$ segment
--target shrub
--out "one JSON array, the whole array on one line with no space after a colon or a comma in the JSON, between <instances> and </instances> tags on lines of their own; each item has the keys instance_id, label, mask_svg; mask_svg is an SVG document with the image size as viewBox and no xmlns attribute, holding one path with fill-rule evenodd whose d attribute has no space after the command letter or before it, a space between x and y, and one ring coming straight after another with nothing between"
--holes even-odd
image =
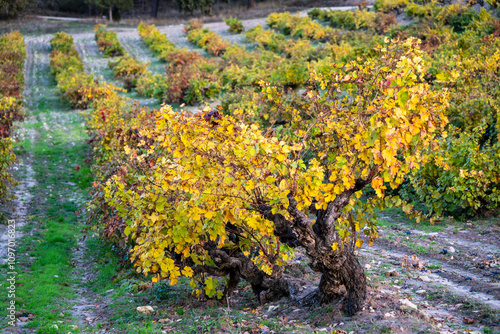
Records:
<instances>
[{"instance_id":1,"label":"shrub","mask_svg":"<svg viewBox=\"0 0 500 334\"><path fill-rule=\"evenodd\" d=\"M291 15L288 11L283 13L273 13L269 15L266 21L269 26L280 30L283 34L290 35L297 38L304 38L314 40L322 40L324 41L331 40L336 36L336 32L329 27L325 27L313 21L308 17L301 17L298 15Z\"/></svg>"},{"instance_id":2,"label":"shrub","mask_svg":"<svg viewBox=\"0 0 500 334\"><path fill-rule=\"evenodd\" d=\"M437 12L435 16L435 20L441 22L454 28L454 31L459 33L464 32L466 28L474 22L474 21L479 19L479 14L475 12L475 10L462 5L459 3L451 5L441 7Z\"/></svg>"},{"instance_id":3,"label":"shrub","mask_svg":"<svg viewBox=\"0 0 500 334\"><path fill-rule=\"evenodd\" d=\"M143 63L138 61L134 58L127 54L126 55L119 57L115 60L110 62L108 64L116 78L122 78L122 80L125 84L125 88L129 91L136 86L138 78L146 74L149 63Z\"/></svg>"},{"instance_id":4,"label":"shrub","mask_svg":"<svg viewBox=\"0 0 500 334\"><path fill-rule=\"evenodd\" d=\"M0 36L0 96L13 97L17 99L21 97L21 91L24 84L23 66L26 53L24 39L23 35L18 31L14 31L7 33Z\"/></svg>"},{"instance_id":5,"label":"shrub","mask_svg":"<svg viewBox=\"0 0 500 334\"><path fill-rule=\"evenodd\" d=\"M8 138L0 137L0 203L3 203L13 198L12 197L9 192L9 188L16 183L9 172L9 167L15 162L16 158L13 152L12 139ZM0 216L3 220L3 215Z\"/></svg>"},{"instance_id":6,"label":"shrub","mask_svg":"<svg viewBox=\"0 0 500 334\"><path fill-rule=\"evenodd\" d=\"M351 11L332 11L326 16L331 26L336 27L349 29L353 29L368 28L370 24L376 17L376 13L363 10L358 10L353 12Z\"/></svg>"},{"instance_id":7,"label":"shrub","mask_svg":"<svg viewBox=\"0 0 500 334\"><path fill-rule=\"evenodd\" d=\"M432 147L446 123L444 112L447 105L446 93L430 91L429 85L421 82L421 54L415 41L411 40L403 44L388 45L377 57L361 62L335 66L328 77L311 74L312 84L300 109L288 108L287 97L274 87L263 84L263 100L278 112L286 112L291 116L287 127L273 132L222 114L220 109L208 110L196 115L174 112L169 105L154 113L103 101L104 123L97 113L92 123L102 139L98 147L99 156L111 157L107 161L102 158L91 210L105 237L118 241L122 248L130 251L130 258L139 271L157 281L167 279L174 286L182 275L192 279L192 288L209 298L228 298L240 279L248 280L261 302L291 294L294 284L281 275L281 267L287 260L293 248L301 244L312 259L312 269L322 274L319 296L326 302L337 299L340 284L346 287L344 312L351 315L361 309L366 295L366 276L354 253L365 241L370 244L377 236L377 226L371 211L389 205L402 205L402 201L385 196L385 186L397 187L405 175L427 159L418 153ZM369 183L376 189L376 197L360 199ZM228 277L225 292L217 291L217 277ZM411 72L400 72L403 67Z\"/></svg>"},{"instance_id":8,"label":"shrub","mask_svg":"<svg viewBox=\"0 0 500 334\"><path fill-rule=\"evenodd\" d=\"M419 200L426 204L429 210L437 216L450 215L463 219L475 216L481 216L498 209L500 205L500 154L500 87L498 83L500 79L500 41L496 37L492 45L485 44L472 46L462 51L459 56L451 55L439 59L438 70L434 84L436 90L450 89L450 106L448 114L450 125L447 136L441 139L438 146L430 154L433 159L420 170L411 177L412 190ZM460 41L456 41L457 47Z\"/></svg>"},{"instance_id":9,"label":"shrub","mask_svg":"<svg viewBox=\"0 0 500 334\"><path fill-rule=\"evenodd\" d=\"M323 20L325 17L325 11L319 8L314 8L307 13L310 18L314 19Z\"/></svg>"},{"instance_id":10,"label":"shrub","mask_svg":"<svg viewBox=\"0 0 500 334\"><path fill-rule=\"evenodd\" d=\"M142 76L137 79L136 90L140 95L155 98L161 100L166 100L165 97L166 92L170 83L170 79L166 76L158 74L153 74L149 73Z\"/></svg>"},{"instance_id":11,"label":"shrub","mask_svg":"<svg viewBox=\"0 0 500 334\"><path fill-rule=\"evenodd\" d=\"M146 75L138 79L138 90L163 96L165 101L195 103L225 92L222 107L197 114L174 112L168 105L158 111L150 111L117 98L96 100L89 124L97 163L95 193L90 209L102 235L126 250L137 269L155 281L166 280L175 285L181 275L191 279L193 288L209 298L228 296L240 278L248 280L262 303L281 294L290 294L291 283L279 274L292 249L300 244L312 259L312 269L322 274L319 297L331 300L342 283L346 289L344 311L350 315L360 309L366 292L366 278L354 254L357 247L372 242L378 235L374 210L398 205L419 222L422 218L404 199L418 200L435 214L480 214L498 207L499 197L500 126L498 24L481 12L479 21L458 7L425 6L416 10L439 20L435 26L421 21L409 27L393 27L393 14L361 12L333 15L350 30L337 35L338 41L315 49L307 39L291 40L274 31L266 31L260 27L247 32L247 37L264 47L252 53L236 45L229 46L221 58L204 58L198 53L173 48L167 52L167 77ZM285 15L274 15L274 28L291 35L302 20ZM422 52L420 43L412 38L404 42L385 40L380 36L387 28L391 37L417 35L423 39L426 52ZM209 31L199 27L189 31L192 41L207 46ZM216 292L217 277L228 277L225 292ZM449 25L456 17L464 31L458 35ZM302 86L308 84L305 92L288 89ZM316 10L314 15L330 15ZM448 135L444 130L449 118ZM155 33L152 28L144 38Z\"/></svg>"},{"instance_id":12,"label":"shrub","mask_svg":"<svg viewBox=\"0 0 500 334\"><path fill-rule=\"evenodd\" d=\"M64 32L59 32L54 35L54 37L50 42L52 50L53 51L58 51L63 53L64 54L72 54L77 56L78 58L77 52L74 45L73 37L70 35Z\"/></svg>"},{"instance_id":13,"label":"shrub","mask_svg":"<svg viewBox=\"0 0 500 334\"><path fill-rule=\"evenodd\" d=\"M148 25L141 22L138 27L139 33L144 43L160 58L164 60L167 55L175 49L175 44L171 42L167 39L165 34L160 33L158 29L156 29L154 25Z\"/></svg>"},{"instance_id":14,"label":"shrub","mask_svg":"<svg viewBox=\"0 0 500 334\"><path fill-rule=\"evenodd\" d=\"M120 57L113 61L109 61L109 65L113 72L115 77L119 78L132 75L141 75L146 73L149 63L142 63L138 61L134 58L127 54L127 55Z\"/></svg>"},{"instance_id":15,"label":"shrub","mask_svg":"<svg viewBox=\"0 0 500 334\"><path fill-rule=\"evenodd\" d=\"M224 21L229 27L228 31L231 32L236 33L240 33L244 31L244 27L243 26L242 21L236 18L231 17L224 20Z\"/></svg>"},{"instance_id":16,"label":"shrub","mask_svg":"<svg viewBox=\"0 0 500 334\"><path fill-rule=\"evenodd\" d=\"M193 19L186 24L184 25L183 32L186 34L188 34L191 30L204 28L203 27L203 24L201 20L197 19Z\"/></svg>"},{"instance_id":17,"label":"shrub","mask_svg":"<svg viewBox=\"0 0 500 334\"><path fill-rule=\"evenodd\" d=\"M189 41L206 50L210 54L216 56L221 56L225 51L230 43L224 40L216 33L205 28L198 28L189 30L187 37Z\"/></svg>"},{"instance_id":18,"label":"shrub","mask_svg":"<svg viewBox=\"0 0 500 334\"><path fill-rule=\"evenodd\" d=\"M116 96L119 89L111 85L102 85L90 74L85 73L83 63L72 43L73 43L72 37L63 32L55 33L51 43L54 49L51 54L51 72L55 77L58 88L64 99L68 101L71 107L82 109L88 108L95 100L104 98L108 99Z\"/></svg>"},{"instance_id":19,"label":"shrub","mask_svg":"<svg viewBox=\"0 0 500 334\"><path fill-rule=\"evenodd\" d=\"M309 77L309 72L307 64L303 62L299 62L291 60L287 60L280 63L277 68L272 71L270 79L271 84L276 86L285 87L296 88L307 81Z\"/></svg>"},{"instance_id":20,"label":"shrub","mask_svg":"<svg viewBox=\"0 0 500 334\"><path fill-rule=\"evenodd\" d=\"M115 32L105 30L105 25L96 25L96 40L101 41L105 52L104 56L112 56L119 55L117 59L108 62L108 65L116 78L121 78L125 89L129 92L132 88L136 87L138 79L146 74L149 63L144 63L140 62L136 59L128 54L121 45L116 36ZM141 23L139 26L139 31L150 44L157 38L161 39L162 36L154 33L154 26L147 26Z\"/></svg>"},{"instance_id":21,"label":"shrub","mask_svg":"<svg viewBox=\"0 0 500 334\"><path fill-rule=\"evenodd\" d=\"M340 28L349 30L370 29L382 34L392 25L396 25L397 21L395 16L393 13L385 14L382 12L373 12L365 10L348 11L332 10L326 10L314 9L316 10L309 15L312 17L318 17L329 22L332 27ZM336 39L339 39L340 37L336 35Z\"/></svg>"},{"instance_id":22,"label":"shrub","mask_svg":"<svg viewBox=\"0 0 500 334\"><path fill-rule=\"evenodd\" d=\"M485 0L488 4L494 8L499 8L500 6L500 0Z\"/></svg>"},{"instance_id":23,"label":"shrub","mask_svg":"<svg viewBox=\"0 0 500 334\"><path fill-rule=\"evenodd\" d=\"M225 68L225 69L221 75L219 81L223 87L232 92L235 88L248 86L259 87L258 82L267 75L264 70L259 70L254 67L251 68L247 67L242 67L233 64ZM226 94L223 98L226 99Z\"/></svg>"},{"instance_id":24,"label":"shrub","mask_svg":"<svg viewBox=\"0 0 500 334\"><path fill-rule=\"evenodd\" d=\"M436 6L434 2L432 2L424 5L422 5L414 3L409 3L406 8L406 15L419 18L427 18L432 17L434 13L436 10Z\"/></svg>"},{"instance_id":25,"label":"shrub","mask_svg":"<svg viewBox=\"0 0 500 334\"><path fill-rule=\"evenodd\" d=\"M261 25L257 25L257 26L248 30L245 34L246 40L249 42L254 42L259 44L263 47L271 51L276 52L282 52L287 42L285 36L281 34L277 34L274 32L269 30L265 30Z\"/></svg>"},{"instance_id":26,"label":"shrub","mask_svg":"<svg viewBox=\"0 0 500 334\"><path fill-rule=\"evenodd\" d=\"M24 84L23 66L26 55L26 48L23 35L17 31L13 31L0 36L0 204L11 199L9 188L16 183L10 174L9 169L14 162L16 158L13 152L12 138L10 138L12 125L14 121L23 121L24 115L22 108L22 91ZM0 218L4 217L0 211Z\"/></svg>"},{"instance_id":27,"label":"shrub","mask_svg":"<svg viewBox=\"0 0 500 334\"><path fill-rule=\"evenodd\" d=\"M184 102L190 104L203 102L204 97L211 98L215 96L219 91L218 87L215 83L217 82L217 75L213 72L216 68L215 64L215 60L204 59L200 54L194 51L189 51L181 49L171 52L167 58L168 65L166 67L167 76L170 82L164 97L167 102ZM206 92L210 92L210 97L205 95Z\"/></svg>"},{"instance_id":28,"label":"shrub","mask_svg":"<svg viewBox=\"0 0 500 334\"><path fill-rule=\"evenodd\" d=\"M77 53L71 52L65 53L56 49L52 52L51 57L50 64L51 70L51 74L57 77L60 73L65 72L84 72L84 67L83 63L81 59Z\"/></svg>"},{"instance_id":29,"label":"shrub","mask_svg":"<svg viewBox=\"0 0 500 334\"><path fill-rule=\"evenodd\" d=\"M431 210L432 214L438 217L449 215L462 219L470 218L476 216L481 216L498 208L500 204L500 157L499 153L500 147L498 143L491 145L481 145L481 141L486 132L484 127L480 126L471 131L466 131L456 128L449 128L449 136L442 139L438 149L433 153L434 161L430 162L412 176L411 180L413 188L420 201L425 203Z\"/></svg>"},{"instance_id":30,"label":"shrub","mask_svg":"<svg viewBox=\"0 0 500 334\"><path fill-rule=\"evenodd\" d=\"M255 51L251 52L246 51L244 46L241 46L237 44L233 44L227 48L226 51L222 57L228 64L233 64L241 66L245 66L249 67L256 63L260 57L259 53Z\"/></svg>"},{"instance_id":31,"label":"shrub","mask_svg":"<svg viewBox=\"0 0 500 334\"><path fill-rule=\"evenodd\" d=\"M397 21L396 17L393 13L385 14L380 14L380 13L376 15L372 21L368 26L371 29L375 31L380 34L384 34L392 27L397 26Z\"/></svg>"},{"instance_id":32,"label":"shrub","mask_svg":"<svg viewBox=\"0 0 500 334\"><path fill-rule=\"evenodd\" d=\"M217 82L217 72L222 60L204 59L199 53L182 49L178 49L172 44L153 26L143 24L139 27L141 36L146 44L153 50L157 50L160 56L165 56L167 78L162 78L156 75L149 75L137 80L138 92L142 92L148 96L154 96L166 102L184 102L188 104L200 103L205 99L210 99L220 94L220 86ZM190 40L214 55L221 55L230 44L221 40L216 33L200 28L198 21L194 21L187 25L194 28L186 29ZM159 86L157 88L147 87L148 84Z\"/></svg>"},{"instance_id":33,"label":"shrub","mask_svg":"<svg viewBox=\"0 0 500 334\"><path fill-rule=\"evenodd\" d=\"M373 4L373 8L377 11L379 12L388 13L392 11L400 12L408 5L409 1L407 0L376 0Z\"/></svg>"},{"instance_id":34,"label":"shrub","mask_svg":"<svg viewBox=\"0 0 500 334\"><path fill-rule=\"evenodd\" d=\"M72 73L66 72L66 76L60 76L58 87L63 94L63 97L69 102L71 107L82 109L88 109L94 101L101 99L110 99L114 97L120 89L110 84L101 85L92 75L81 72L77 73Z\"/></svg>"},{"instance_id":35,"label":"shrub","mask_svg":"<svg viewBox=\"0 0 500 334\"><path fill-rule=\"evenodd\" d=\"M122 56L126 53L124 49L117 38L117 34L113 31L109 31L106 29L106 25L99 24L94 27L95 34L95 38L98 46L100 50L104 52L104 57L109 57Z\"/></svg>"}]
</instances>

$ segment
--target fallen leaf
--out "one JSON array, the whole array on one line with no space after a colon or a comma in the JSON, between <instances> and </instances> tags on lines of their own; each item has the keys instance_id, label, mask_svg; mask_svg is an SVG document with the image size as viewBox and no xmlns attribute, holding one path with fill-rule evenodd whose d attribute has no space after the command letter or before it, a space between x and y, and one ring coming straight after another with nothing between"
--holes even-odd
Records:
<instances>
[{"instance_id":1,"label":"fallen leaf","mask_svg":"<svg viewBox=\"0 0 500 334\"><path fill-rule=\"evenodd\" d=\"M465 317L463 317L463 320L464 324L470 324L474 323L475 320L474 319L470 319Z\"/></svg>"}]
</instances>

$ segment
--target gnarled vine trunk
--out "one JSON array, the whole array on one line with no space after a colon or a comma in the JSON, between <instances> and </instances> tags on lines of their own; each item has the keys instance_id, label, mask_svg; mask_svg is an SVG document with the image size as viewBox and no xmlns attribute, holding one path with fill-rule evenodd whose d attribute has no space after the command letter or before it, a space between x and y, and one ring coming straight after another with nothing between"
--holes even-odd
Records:
<instances>
[{"instance_id":1,"label":"gnarled vine trunk","mask_svg":"<svg viewBox=\"0 0 500 334\"><path fill-rule=\"evenodd\" d=\"M320 210L316 212L316 219L314 223L308 215L297 209L297 204L294 198L290 194L288 211L294 220L290 221L280 214L273 214L271 207L264 205L259 206L258 210L265 218L274 222L274 232L281 242L291 247L303 246L312 261L310 265L311 269L322 274L317 296L320 303L329 303L342 298L345 313L353 315L362 309L366 296L366 275L354 252L354 242L343 244L335 225L337 219L342 215L342 210L349 202L352 195L366 185L369 181L358 181L354 188L345 191L330 202L326 210ZM225 295L230 295L240 280L243 279L250 283L254 292L262 304L283 296L291 296L296 288L292 281L279 275L279 267L275 266L272 276L268 275L258 268L248 256L244 255L240 249L219 249L216 242L208 242L205 247L216 266L196 266L194 272L205 272L214 276L229 276L229 282L226 287ZM233 234L233 241L238 245L238 236ZM228 224L228 229L237 230L235 226ZM334 243L340 246L336 249L332 248Z\"/></svg>"},{"instance_id":2,"label":"gnarled vine trunk","mask_svg":"<svg viewBox=\"0 0 500 334\"><path fill-rule=\"evenodd\" d=\"M352 195L369 183L371 178L366 180L357 181L353 188L345 191L337 196L334 201L330 202L326 210L320 210L316 212L316 219L314 223L307 215L296 208L297 201L290 194L288 211L294 220L289 222L283 215L271 213L271 208L263 205L258 209L264 217L274 222L275 226L275 234L279 237L280 241L294 247L300 244L304 247L311 260L310 266L314 271L323 273L319 287L319 298L322 303L328 303L344 297L341 289L343 285L347 291L343 304L345 312L350 316L362 309L366 294L366 275L354 252L354 247L353 243L341 245L342 241L335 226L336 220L342 215L342 210L349 202ZM335 243L340 246L335 251L331 246Z\"/></svg>"},{"instance_id":3,"label":"gnarled vine trunk","mask_svg":"<svg viewBox=\"0 0 500 334\"><path fill-rule=\"evenodd\" d=\"M352 250L345 248L346 249L334 251L332 250L325 252L324 256L316 260L311 264L311 268L316 271L323 273L319 287L321 303L329 303L344 297L340 288L343 284L346 290L346 295L344 301L344 310L348 315L352 315L361 310L363 304L366 297L366 276L362 267Z\"/></svg>"},{"instance_id":4,"label":"gnarled vine trunk","mask_svg":"<svg viewBox=\"0 0 500 334\"><path fill-rule=\"evenodd\" d=\"M259 269L248 256L244 255L242 251L238 249L232 249L218 248L216 242L210 242L205 245L205 248L214 262L215 266L200 265L193 267L195 274L203 272L213 276L229 276L229 280L224 292L224 296L230 296L240 280L243 279L248 282L251 286L260 303L264 303L275 300L284 296L290 296L292 290L297 289L289 279L281 277L279 267L275 267L271 276Z\"/></svg>"}]
</instances>

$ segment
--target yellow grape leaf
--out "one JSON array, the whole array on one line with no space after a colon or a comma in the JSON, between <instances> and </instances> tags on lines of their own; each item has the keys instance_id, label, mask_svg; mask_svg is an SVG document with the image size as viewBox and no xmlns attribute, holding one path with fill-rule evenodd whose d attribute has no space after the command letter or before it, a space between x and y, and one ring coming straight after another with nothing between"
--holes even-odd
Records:
<instances>
[{"instance_id":1,"label":"yellow grape leaf","mask_svg":"<svg viewBox=\"0 0 500 334\"><path fill-rule=\"evenodd\" d=\"M371 183L374 189L377 189L381 187L383 183L383 179L379 177L377 177L373 179Z\"/></svg>"},{"instance_id":2,"label":"yellow grape leaf","mask_svg":"<svg viewBox=\"0 0 500 334\"><path fill-rule=\"evenodd\" d=\"M235 222L235 219L231 211L229 210L227 210L225 214L224 220L227 222Z\"/></svg>"},{"instance_id":3,"label":"yellow grape leaf","mask_svg":"<svg viewBox=\"0 0 500 334\"><path fill-rule=\"evenodd\" d=\"M209 211L205 213L205 218L210 219L216 216L217 214L217 213L213 211Z\"/></svg>"},{"instance_id":4,"label":"yellow grape leaf","mask_svg":"<svg viewBox=\"0 0 500 334\"><path fill-rule=\"evenodd\" d=\"M187 277L192 277L193 273L193 270L188 266L187 266L182 270L182 274Z\"/></svg>"},{"instance_id":5,"label":"yellow grape leaf","mask_svg":"<svg viewBox=\"0 0 500 334\"><path fill-rule=\"evenodd\" d=\"M217 281L215 281L212 277L208 277L205 281L205 291L208 297L210 297L210 298L216 293L216 289Z\"/></svg>"}]
</instances>

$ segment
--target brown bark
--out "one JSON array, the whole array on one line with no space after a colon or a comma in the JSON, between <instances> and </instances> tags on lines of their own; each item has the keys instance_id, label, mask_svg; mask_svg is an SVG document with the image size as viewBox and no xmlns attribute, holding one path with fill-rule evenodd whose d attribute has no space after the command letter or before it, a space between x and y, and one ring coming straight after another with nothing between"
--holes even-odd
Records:
<instances>
[{"instance_id":1,"label":"brown bark","mask_svg":"<svg viewBox=\"0 0 500 334\"><path fill-rule=\"evenodd\" d=\"M302 244L311 260L310 268L323 274L321 280L319 288L319 298L322 303L329 303L341 297L341 287L345 286L346 294L343 305L345 312L349 315L353 315L362 308L366 295L366 278L363 268L355 256L353 246L345 244L343 248L335 250L331 247L333 243L342 244L334 223L342 213L342 209L348 204L352 194L365 186L370 181L358 181L354 187L337 196L328 206L326 210L317 212L317 218L315 224L305 213L297 209L297 203L293 196L289 196L289 206L288 211L294 219L290 222L281 215L271 213L270 209L263 206L259 208L264 217L275 223L275 233L281 240L289 245ZM292 236L296 237L294 241Z\"/></svg>"},{"instance_id":2,"label":"brown bark","mask_svg":"<svg viewBox=\"0 0 500 334\"><path fill-rule=\"evenodd\" d=\"M322 253L322 257L313 261L312 269L323 273L319 288L321 294L320 298L322 303L328 303L339 299L341 291L339 286L343 285L346 290L346 295L343 303L344 311L350 316L355 314L362 308L366 295L366 276L362 267L354 253L348 246L341 250L333 251L330 247L330 250L326 250Z\"/></svg>"},{"instance_id":3,"label":"brown bark","mask_svg":"<svg viewBox=\"0 0 500 334\"><path fill-rule=\"evenodd\" d=\"M366 277L364 271L356 257L352 245L344 245L342 249L334 250L330 247L334 243L342 244L334 223L342 213L342 209L347 205L353 193L365 186L361 183L337 196L335 200L329 204L325 212L319 214L314 225L311 224L310 218L296 208L296 201L291 197L288 211L295 218L293 224L299 241L306 246L306 251L313 261L310 265L312 269L323 274L320 286L321 300L324 304L338 298L339 285L343 285L348 292L343 304L345 312L349 315L353 315L362 308L366 295Z\"/></svg>"},{"instance_id":4,"label":"brown bark","mask_svg":"<svg viewBox=\"0 0 500 334\"><path fill-rule=\"evenodd\" d=\"M248 9L255 8L255 0L248 0L247 7Z\"/></svg>"},{"instance_id":5,"label":"brown bark","mask_svg":"<svg viewBox=\"0 0 500 334\"><path fill-rule=\"evenodd\" d=\"M195 274L205 272L213 276L225 276L229 275L230 280L224 291L225 296L230 296L241 278L245 280L251 285L252 289L261 304L283 297L281 296L290 296L290 282L285 278L269 276L258 268L251 259L244 255L240 250L218 249L215 243L208 243L205 247L215 264L215 267L209 266L197 266L193 268ZM278 272L280 268L276 266L274 272Z\"/></svg>"},{"instance_id":6,"label":"brown bark","mask_svg":"<svg viewBox=\"0 0 500 334\"><path fill-rule=\"evenodd\" d=\"M112 8L114 7L110 6L109 9L109 19L111 23L113 21L112 12Z\"/></svg>"},{"instance_id":7,"label":"brown bark","mask_svg":"<svg viewBox=\"0 0 500 334\"><path fill-rule=\"evenodd\" d=\"M366 295L366 276L362 267L356 257L353 244L345 244L335 251L331 247L333 243L342 244L335 223L353 194L368 184L375 172L366 180L358 180L353 188L345 191L328 204L327 209L315 212L317 217L315 222L303 212L297 209L297 203L293 196L289 194L289 203L288 212L294 218L291 222L282 215L272 213L271 207L264 205L258 207L259 212L267 219L273 221L275 226L274 233L279 237L280 241L292 247L303 246L311 260L310 267L315 271L322 273L318 296L321 303L328 303L343 298L343 305L345 313L352 316L362 308ZM291 296L296 288L289 279L275 276L271 277L262 271L239 249L218 249L214 241L205 246L216 267L197 266L195 272L206 272L215 276L225 276L230 275L230 281L224 294L228 295L233 291L240 279L244 279L251 284L253 290L261 303L267 302L283 296ZM238 233L236 227L228 224L227 229L236 233L230 233L231 240L238 244ZM275 271L280 267L276 266Z\"/></svg>"}]
</instances>

